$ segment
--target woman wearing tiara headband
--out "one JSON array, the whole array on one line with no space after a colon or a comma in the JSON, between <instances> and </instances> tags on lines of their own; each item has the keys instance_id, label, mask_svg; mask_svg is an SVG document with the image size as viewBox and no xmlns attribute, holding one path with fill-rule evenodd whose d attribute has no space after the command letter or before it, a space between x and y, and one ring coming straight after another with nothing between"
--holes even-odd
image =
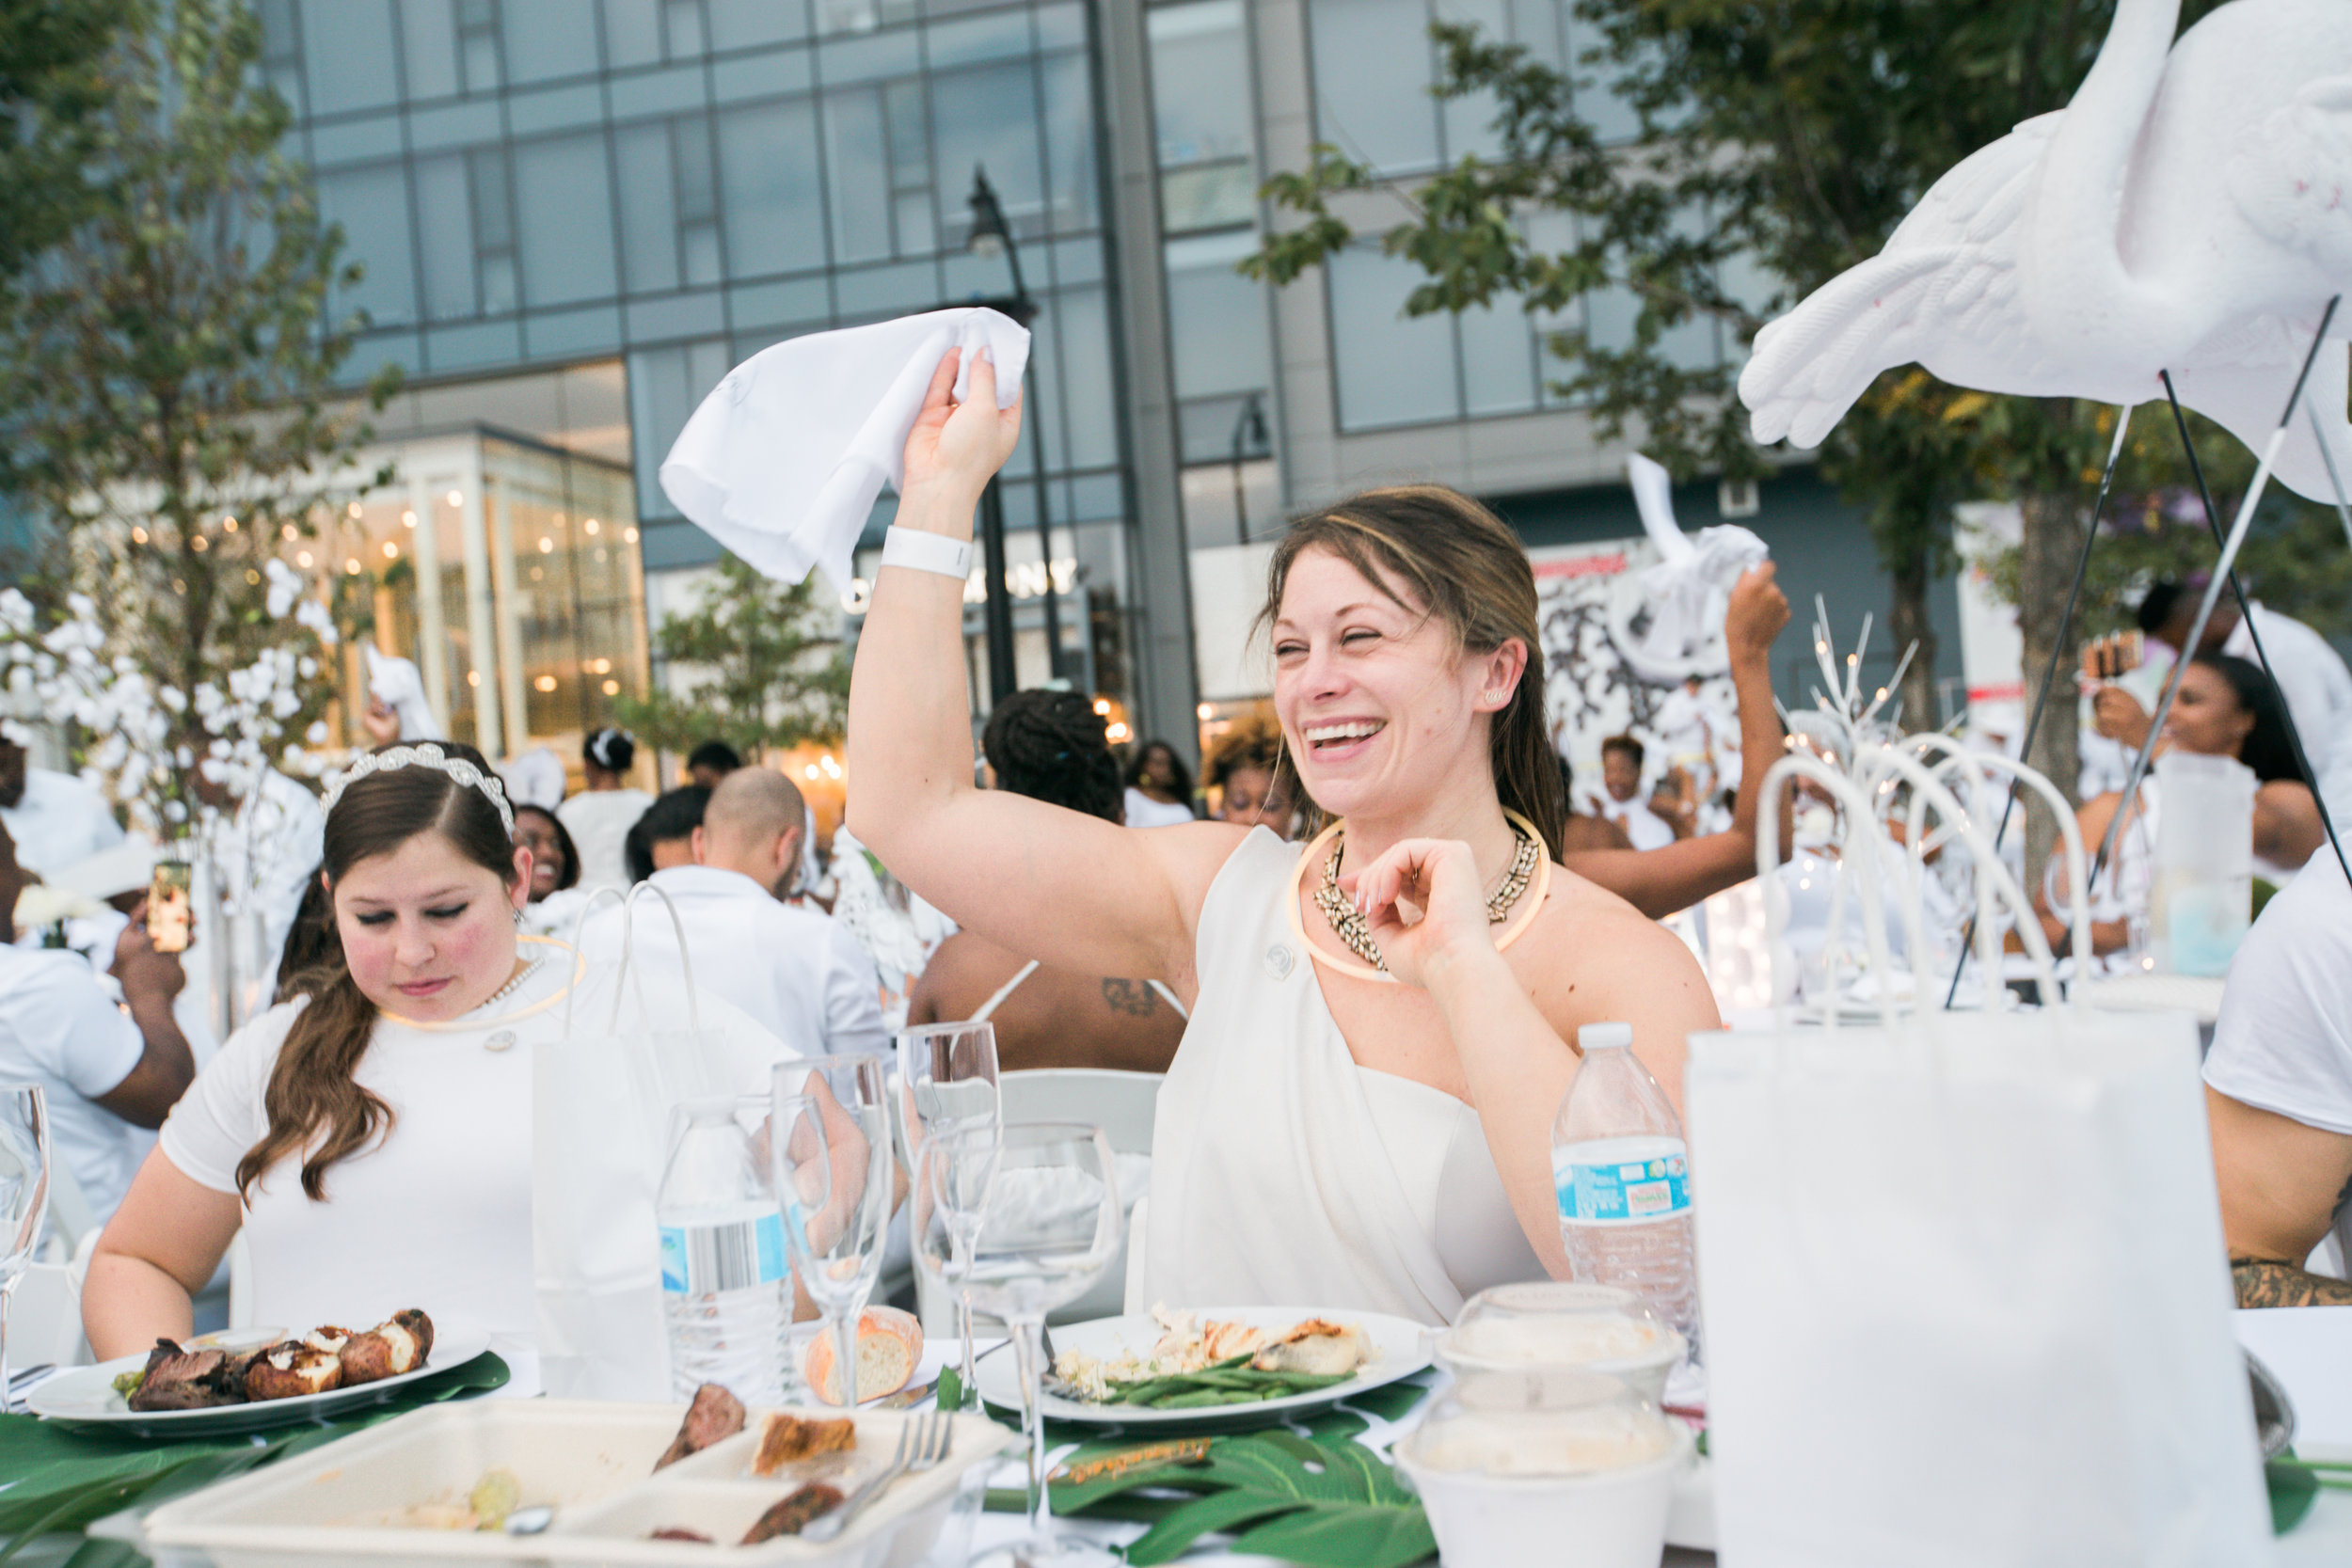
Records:
<instances>
[{"instance_id":1,"label":"woman wearing tiara headband","mask_svg":"<svg viewBox=\"0 0 2352 1568\"><path fill-rule=\"evenodd\" d=\"M963 540L983 484L1015 447L1019 409L997 412L992 366L975 365L967 402L952 402L954 355L941 366L906 450L902 499L858 651L850 721L853 830L928 899L999 945L1086 973L1152 976L1172 986L1192 1017L1158 1101L1151 1195L1136 1221L1129 1306L1304 1304L1448 1323L1470 1292L1502 1280L1565 1274L1549 1162L1549 1125L1578 1069L1576 1030L1601 1020L1631 1022L1638 1054L1677 1100L1686 1036L1719 1024L1707 985L1687 948L1623 900L1552 863L1565 805L1547 736L1534 585L1527 556L1508 529L1477 502L1435 486L1376 491L1299 519L1274 553L1266 609L1284 752L1279 786L1330 819L1304 851L1266 831L1216 822L1135 831L972 784L958 552ZM1768 644L1786 607L1751 619ZM1748 599L1779 597L1761 575L1742 586Z\"/></svg>"},{"instance_id":2,"label":"woman wearing tiara headband","mask_svg":"<svg viewBox=\"0 0 2352 1568\"><path fill-rule=\"evenodd\" d=\"M294 995L231 1036L174 1110L92 1258L83 1298L85 1332L102 1360L191 1332L191 1295L208 1281L241 1226L248 1239L252 1321L289 1326L372 1323L409 1306L528 1342L536 1335L531 1207L532 1053L560 1040L577 962L567 946L516 932L532 880L531 850L514 843L512 815L496 776L472 748L448 741L372 752L329 791L321 876L333 913L321 961L290 983ZM761 1090L768 1063L791 1054L737 1014L725 1021L745 1053L728 1074ZM700 998L706 1019L724 1009Z\"/></svg>"}]
</instances>

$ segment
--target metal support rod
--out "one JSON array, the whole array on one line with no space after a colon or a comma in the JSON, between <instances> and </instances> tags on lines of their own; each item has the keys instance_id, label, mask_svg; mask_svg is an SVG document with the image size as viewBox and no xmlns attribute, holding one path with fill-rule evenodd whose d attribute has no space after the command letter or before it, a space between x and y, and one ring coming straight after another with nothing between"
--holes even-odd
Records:
<instances>
[{"instance_id":1,"label":"metal support rod","mask_svg":"<svg viewBox=\"0 0 2352 1568\"><path fill-rule=\"evenodd\" d=\"M2345 533L2348 546L2352 544L2352 500L2347 499L2344 483L2337 468L2316 404L2306 404L2306 411L2322 461L2329 479L2336 499L2335 506Z\"/></svg>"},{"instance_id":2,"label":"metal support rod","mask_svg":"<svg viewBox=\"0 0 2352 1568\"><path fill-rule=\"evenodd\" d=\"M2111 857L2190 659L2190 651L2198 647L2259 505L2310 375L2343 296L2331 296L2280 420L2264 451L2193 622L2182 655L2168 676L2147 735L2134 760L2117 811L2103 842L2096 864L2090 874L2092 885Z\"/></svg>"},{"instance_id":3,"label":"metal support rod","mask_svg":"<svg viewBox=\"0 0 2352 1568\"><path fill-rule=\"evenodd\" d=\"M1012 616L1006 577L1005 524L1001 487L997 478L993 475L983 491L979 508L984 558L985 598L983 608L986 646L988 654L992 709L1017 689Z\"/></svg>"},{"instance_id":4,"label":"metal support rod","mask_svg":"<svg viewBox=\"0 0 2352 1568\"><path fill-rule=\"evenodd\" d=\"M2352 882L2352 864L2347 863L2321 787L2320 777L2311 764L2299 729L2284 699L2284 691L2268 658L2252 607L2233 569L2229 573L2229 584L2258 660L2280 698L2280 705L2296 765L2311 787L2326 834L2348 882ZM2224 538L2207 483L2168 370L2160 374L2208 526L2217 546Z\"/></svg>"},{"instance_id":5,"label":"metal support rod","mask_svg":"<svg viewBox=\"0 0 2352 1568\"><path fill-rule=\"evenodd\" d=\"M2127 436L2132 409L2129 404L2118 407L2117 424L2066 604L2020 746L2020 761L2028 757L2068 649L2068 635L2074 618L2099 526ZM1972 913L1961 944L1961 949L1944 1006L1947 1010L1951 1007L1974 942L1976 918ZM2019 799L2019 783L2012 775L2007 788L2002 816L1993 840L1993 849L1998 854Z\"/></svg>"}]
</instances>

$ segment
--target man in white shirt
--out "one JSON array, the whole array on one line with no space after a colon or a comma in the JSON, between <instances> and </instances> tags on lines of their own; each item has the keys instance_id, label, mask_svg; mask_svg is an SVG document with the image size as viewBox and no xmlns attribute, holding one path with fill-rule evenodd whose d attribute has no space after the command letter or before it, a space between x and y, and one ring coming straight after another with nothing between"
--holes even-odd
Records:
<instances>
[{"instance_id":1,"label":"man in white shirt","mask_svg":"<svg viewBox=\"0 0 2352 1568\"><path fill-rule=\"evenodd\" d=\"M54 1153L90 1206L89 1221L102 1225L119 1203L166 1116L194 1078L195 1063L187 1041L172 1018L172 1003L184 979L177 957L156 953L147 936L143 907L118 941L111 974L120 985L129 1012L118 1007L84 958L69 951L16 949L10 911L0 906L0 1080L39 1085L46 1090ZM0 832L0 885L15 880L12 847Z\"/></svg>"},{"instance_id":2,"label":"man in white shirt","mask_svg":"<svg viewBox=\"0 0 2352 1568\"><path fill-rule=\"evenodd\" d=\"M1630 735L1617 735L1604 739L1601 745L1605 796L1597 802L1601 816L1624 830L1632 847L1640 851L1671 845L1677 836L1672 826L1649 809L1638 797L1645 758L1645 747Z\"/></svg>"},{"instance_id":3,"label":"man in white shirt","mask_svg":"<svg viewBox=\"0 0 2352 1568\"><path fill-rule=\"evenodd\" d=\"M887 1048L890 1040L879 1006L880 983L871 960L848 931L828 914L783 903L798 873L807 811L794 784L771 768L749 767L726 776L713 792L692 841L697 863L657 869L648 884L670 896L684 928L696 984L734 1004L786 1043L806 1054ZM676 937L665 911L647 898L639 900L634 938L636 954L658 963L676 963ZM622 935L618 910L600 911L581 935L581 951L593 962L617 959Z\"/></svg>"},{"instance_id":4,"label":"man in white shirt","mask_svg":"<svg viewBox=\"0 0 2352 1568\"><path fill-rule=\"evenodd\" d=\"M75 777L31 766L24 746L0 736L0 821L18 847L18 857L24 869L39 874L74 863L122 842L124 833L103 798Z\"/></svg>"},{"instance_id":5,"label":"man in white shirt","mask_svg":"<svg viewBox=\"0 0 2352 1568\"><path fill-rule=\"evenodd\" d=\"M2204 1076L2223 1222L2240 1307L2352 1305L2352 1282L2313 1270L2312 1255L2332 1237L2333 1257L2325 1262L2340 1277L2352 1252L2352 892L2333 856L2319 853L2268 905L2239 948L2230 971Z\"/></svg>"}]
</instances>

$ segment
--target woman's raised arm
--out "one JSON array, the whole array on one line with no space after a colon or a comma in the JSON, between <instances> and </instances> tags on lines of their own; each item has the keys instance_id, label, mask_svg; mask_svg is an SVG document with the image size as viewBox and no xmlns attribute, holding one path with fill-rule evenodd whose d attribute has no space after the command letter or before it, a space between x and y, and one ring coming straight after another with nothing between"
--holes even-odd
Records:
<instances>
[{"instance_id":1,"label":"woman's raised arm","mask_svg":"<svg viewBox=\"0 0 2352 1568\"><path fill-rule=\"evenodd\" d=\"M1725 636L1741 736L1742 775L1734 803L1733 827L1723 832L1681 839L1655 849L1592 849L1563 853L1560 863L1627 900L1652 919L1662 919L1756 875L1757 810L1763 775L1782 752L1784 735L1771 688L1770 653L1772 641L1789 620L1788 601L1774 580L1775 564L1769 562L1744 574L1733 589L1726 617ZM1779 840L1785 860L1791 841L1786 801Z\"/></svg>"},{"instance_id":2,"label":"woman's raised arm","mask_svg":"<svg viewBox=\"0 0 2352 1568\"><path fill-rule=\"evenodd\" d=\"M1216 822L1139 832L1016 794L976 789L962 631L963 579L919 568L884 565L857 647L849 714L849 819L852 830L898 877L959 923L1010 949L1086 973L1162 977L1187 994L1192 985L1194 929L1208 885L1244 832ZM985 356L972 366L967 399L951 398L959 359L952 350L939 367L906 450L905 481L894 527L969 541L974 512L985 484L1018 444L1020 408L998 410L993 364Z\"/></svg>"}]
</instances>

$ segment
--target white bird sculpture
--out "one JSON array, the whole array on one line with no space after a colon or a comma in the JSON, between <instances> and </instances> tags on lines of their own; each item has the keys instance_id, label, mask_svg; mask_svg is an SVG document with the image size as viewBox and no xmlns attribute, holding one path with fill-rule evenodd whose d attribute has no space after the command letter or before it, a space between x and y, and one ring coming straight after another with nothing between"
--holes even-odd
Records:
<instances>
[{"instance_id":1,"label":"white bird sculpture","mask_svg":"<svg viewBox=\"0 0 2352 1568\"><path fill-rule=\"evenodd\" d=\"M2067 108L2026 121L1941 177L1872 260L1847 270L1760 332L1739 385L1756 439L1816 446L1883 368L1915 361L1947 383L1997 393L2079 397L2128 406L2162 394L2157 372L2169 370L2179 397L2259 451L2273 434L2329 297L2352 290L2352 4L2344 0L2233 0L2173 41L2179 0L2120 0L2099 55ZM2309 498L2334 499L2315 424L2342 473L2352 473L2346 350L2331 342L2318 356L2306 395L2318 419L2296 421L2275 468L2279 481ZM2329 337L2352 337L2352 308L2338 311Z\"/></svg>"}]
</instances>

